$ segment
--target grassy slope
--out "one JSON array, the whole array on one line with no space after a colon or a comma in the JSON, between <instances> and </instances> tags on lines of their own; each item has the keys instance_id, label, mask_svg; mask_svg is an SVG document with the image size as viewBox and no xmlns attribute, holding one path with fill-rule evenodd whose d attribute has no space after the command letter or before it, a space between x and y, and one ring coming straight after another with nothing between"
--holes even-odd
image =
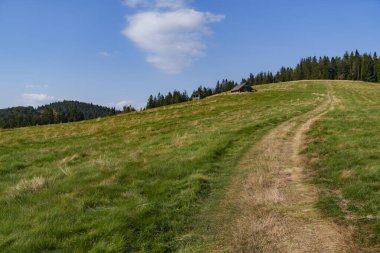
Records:
<instances>
[{"instance_id":1,"label":"grassy slope","mask_svg":"<svg viewBox=\"0 0 380 253\"><path fill-rule=\"evenodd\" d=\"M280 84L260 87L260 92L255 94L223 95L209 98L199 102L193 102L95 121L0 131L0 252L39 252L43 251L74 252L90 251L95 252L159 252L176 250L201 243L201 235L207 228L207 216L223 194L223 189L236 163L245 151L270 129L279 123L316 106L318 93L325 93L325 86L320 83L309 83L302 82L294 84Z\"/></svg>"},{"instance_id":2,"label":"grassy slope","mask_svg":"<svg viewBox=\"0 0 380 253\"><path fill-rule=\"evenodd\" d=\"M321 192L318 205L328 217L333 217L338 221L355 226L355 235L362 250L366 252L379 252L380 248L380 140L380 85L367 83L334 82L335 95L341 100L338 106L315 125L311 133L312 142L307 151L311 157L317 158L312 167L316 174L314 182L320 186Z\"/></svg>"}]
</instances>

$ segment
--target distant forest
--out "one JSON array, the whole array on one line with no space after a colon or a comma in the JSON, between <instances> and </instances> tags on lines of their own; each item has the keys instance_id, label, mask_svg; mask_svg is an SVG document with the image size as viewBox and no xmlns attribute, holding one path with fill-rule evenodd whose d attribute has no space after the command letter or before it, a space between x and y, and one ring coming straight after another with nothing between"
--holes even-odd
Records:
<instances>
[{"instance_id":1,"label":"distant forest","mask_svg":"<svg viewBox=\"0 0 380 253\"><path fill-rule=\"evenodd\" d=\"M229 91L237 85L239 85L235 82L226 79L221 82L218 81L214 89L201 86L198 87L198 89L193 91L193 92L190 98L185 90L183 93L176 90L165 95L160 94L160 93L156 96L150 95L145 109L149 109L167 105L179 103L188 101L194 98L202 99L203 98L220 93Z\"/></svg>"},{"instance_id":2,"label":"distant forest","mask_svg":"<svg viewBox=\"0 0 380 253\"><path fill-rule=\"evenodd\" d=\"M72 122L86 120L115 115L122 112L115 109L97 105L75 101L63 101L61 102L57 102L35 108L31 107L16 107L5 109L0 109L0 128L10 128L30 126ZM125 112L136 111L132 106L127 106L122 110Z\"/></svg>"},{"instance_id":3,"label":"distant forest","mask_svg":"<svg viewBox=\"0 0 380 253\"><path fill-rule=\"evenodd\" d=\"M376 53L372 54L360 54L357 50L350 53L346 52L343 57L312 57L304 58L297 64L295 68L287 67L282 67L277 73L267 72L261 72L256 75L251 73L248 78L242 79L241 83L245 83L250 86L273 83L302 80L357 80L369 82L376 82L380 83L380 59ZM237 83L227 80L222 80L222 82L218 81L214 88L209 88L201 86L189 97L186 92L173 91L165 95L159 93L157 96L150 96L148 100L146 108L153 108L188 101L193 99L193 97L202 98L231 90Z\"/></svg>"}]
</instances>

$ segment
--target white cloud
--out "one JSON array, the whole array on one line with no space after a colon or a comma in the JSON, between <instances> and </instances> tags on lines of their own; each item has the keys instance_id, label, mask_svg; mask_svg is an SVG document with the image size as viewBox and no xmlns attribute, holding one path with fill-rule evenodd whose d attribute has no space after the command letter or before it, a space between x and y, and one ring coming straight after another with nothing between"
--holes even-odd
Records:
<instances>
[{"instance_id":1,"label":"white cloud","mask_svg":"<svg viewBox=\"0 0 380 253\"><path fill-rule=\"evenodd\" d=\"M184 0L124 0L123 3L128 6L132 8L141 7L147 8L151 7L160 8L166 8L175 9L182 8L186 6L186 1Z\"/></svg>"},{"instance_id":2,"label":"white cloud","mask_svg":"<svg viewBox=\"0 0 380 253\"><path fill-rule=\"evenodd\" d=\"M217 15L207 12L202 12L189 8L184 0L155 0L151 1L145 0L126 0L127 4L132 7L145 6L149 3L148 9L141 11L134 15L127 17L127 27L123 30L123 34L147 53L147 61L156 67L168 73L178 73L190 65L195 60L204 55L204 51L206 47L203 38L211 33L208 24L218 22L224 19L224 15Z\"/></svg>"},{"instance_id":3,"label":"white cloud","mask_svg":"<svg viewBox=\"0 0 380 253\"><path fill-rule=\"evenodd\" d=\"M118 110L122 110L124 106L127 106L132 105L133 101L125 100L121 100L123 101L120 101L116 103L109 103L108 106L110 107L114 107Z\"/></svg>"},{"instance_id":4,"label":"white cloud","mask_svg":"<svg viewBox=\"0 0 380 253\"><path fill-rule=\"evenodd\" d=\"M105 51L102 51L98 52L99 55L105 57L110 57L111 55L109 52Z\"/></svg>"},{"instance_id":5,"label":"white cloud","mask_svg":"<svg viewBox=\"0 0 380 253\"><path fill-rule=\"evenodd\" d=\"M48 94L41 94L29 93L25 93L21 95L22 100L25 102L30 105L37 105L54 101L56 101L55 97L47 95Z\"/></svg>"},{"instance_id":6,"label":"white cloud","mask_svg":"<svg viewBox=\"0 0 380 253\"><path fill-rule=\"evenodd\" d=\"M127 101L123 100L124 101L121 101L117 103L116 104L116 109L122 110L124 106L128 106L131 105L131 101Z\"/></svg>"}]
</instances>

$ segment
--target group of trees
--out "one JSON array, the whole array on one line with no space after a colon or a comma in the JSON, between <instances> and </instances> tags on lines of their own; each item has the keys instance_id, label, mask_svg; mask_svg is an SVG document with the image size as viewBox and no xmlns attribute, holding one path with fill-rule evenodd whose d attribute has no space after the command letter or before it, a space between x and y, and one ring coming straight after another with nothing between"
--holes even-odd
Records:
<instances>
[{"instance_id":1,"label":"group of trees","mask_svg":"<svg viewBox=\"0 0 380 253\"><path fill-rule=\"evenodd\" d=\"M124 106L123 109L123 113L128 113L136 111L136 109L130 105L126 106Z\"/></svg>"},{"instance_id":2,"label":"group of trees","mask_svg":"<svg viewBox=\"0 0 380 253\"><path fill-rule=\"evenodd\" d=\"M114 108L112 108L75 101L64 101L60 102L56 102L48 105L42 106L37 108L37 111L41 112L42 119L46 119L50 122L43 122L43 124L62 123L78 121L92 119L100 117L104 117L114 115L119 112Z\"/></svg>"},{"instance_id":3,"label":"group of trees","mask_svg":"<svg viewBox=\"0 0 380 253\"><path fill-rule=\"evenodd\" d=\"M372 54L360 54L357 50L350 53L346 52L343 57L311 57L301 59L295 68L289 68L282 67L275 75L270 72L263 72L256 75L251 74L247 79L242 79L250 85L256 85L270 83L291 81L300 80L316 80L320 79L331 80L357 80L371 82L380 82L380 59L375 52L372 56Z\"/></svg>"},{"instance_id":4,"label":"group of trees","mask_svg":"<svg viewBox=\"0 0 380 253\"><path fill-rule=\"evenodd\" d=\"M229 91L237 85L239 85L235 82L227 79L224 79L220 82L219 80L216 84L214 88L209 88L201 86L199 86L197 90L194 90L192 94L192 98L196 97L202 99L209 96L225 92Z\"/></svg>"},{"instance_id":5,"label":"group of trees","mask_svg":"<svg viewBox=\"0 0 380 253\"><path fill-rule=\"evenodd\" d=\"M149 109L178 103L185 102L189 100L189 97L186 92L182 92L175 90L172 92L167 93L169 94L164 95L160 93L159 92L157 96L150 95L147 102L146 109Z\"/></svg>"},{"instance_id":6,"label":"group of trees","mask_svg":"<svg viewBox=\"0 0 380 253\"><path fill-rule=\"evenodd\" d=\"M30 107L16 107L0 110L0 128L9 128L29 126L50 124L72 122L86 120L115 115L122 112L115 109L97 105L75 101L63 101L61 102L57 102L36 108ZM136 110L131 106L125 106L123 112L130 112Z\"/></svg>"},{"instance_id":7,"label":"group of trees","mask_svg":"<svg viewBox=\"0 0 380 253\"><path fill-rule=\"evenodd\" d=\"M146 109L156 108L157 107L174 104L189 101L195 98L203 99L203 98L220 93L229 91L238 84L232 81L226 79L218 82L214 88L208 88L203 86L199 86L196 90L195 89L190 97L186 91L182 92L175 90L164 95L160 93L156 96L150 95L147 102Z\"/></svg>"}]
</instances>

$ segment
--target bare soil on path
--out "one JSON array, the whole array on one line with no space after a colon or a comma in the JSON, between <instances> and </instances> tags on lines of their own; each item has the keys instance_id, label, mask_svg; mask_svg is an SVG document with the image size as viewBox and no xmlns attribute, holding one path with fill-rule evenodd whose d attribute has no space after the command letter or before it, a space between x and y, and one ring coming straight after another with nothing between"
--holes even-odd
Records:
<instances>
[{"instance_id":1,"label":"bare soil on path","mask_svg":"<svg viewBox=\"0 0 380 253\"><path fill-rule=\"evenodd\" d=\"M221 208L220 216L216 217L221 225L217 230L221 231L220 250L224 252L322 252L355 252L351 231L346 227L342 227L323 217L315 206L318 196L318 189L307 181L310 177L305 169L307 165L305 157L301 154L306 144L306 135L311 126L321 117L340 102L334 96L331 86L328 86L328 92L324 97L323 101L316 109L294 118L278 126L270 132L243 157L238 166L239 174L233 179Z\"/></svg>"}]
</instances>

